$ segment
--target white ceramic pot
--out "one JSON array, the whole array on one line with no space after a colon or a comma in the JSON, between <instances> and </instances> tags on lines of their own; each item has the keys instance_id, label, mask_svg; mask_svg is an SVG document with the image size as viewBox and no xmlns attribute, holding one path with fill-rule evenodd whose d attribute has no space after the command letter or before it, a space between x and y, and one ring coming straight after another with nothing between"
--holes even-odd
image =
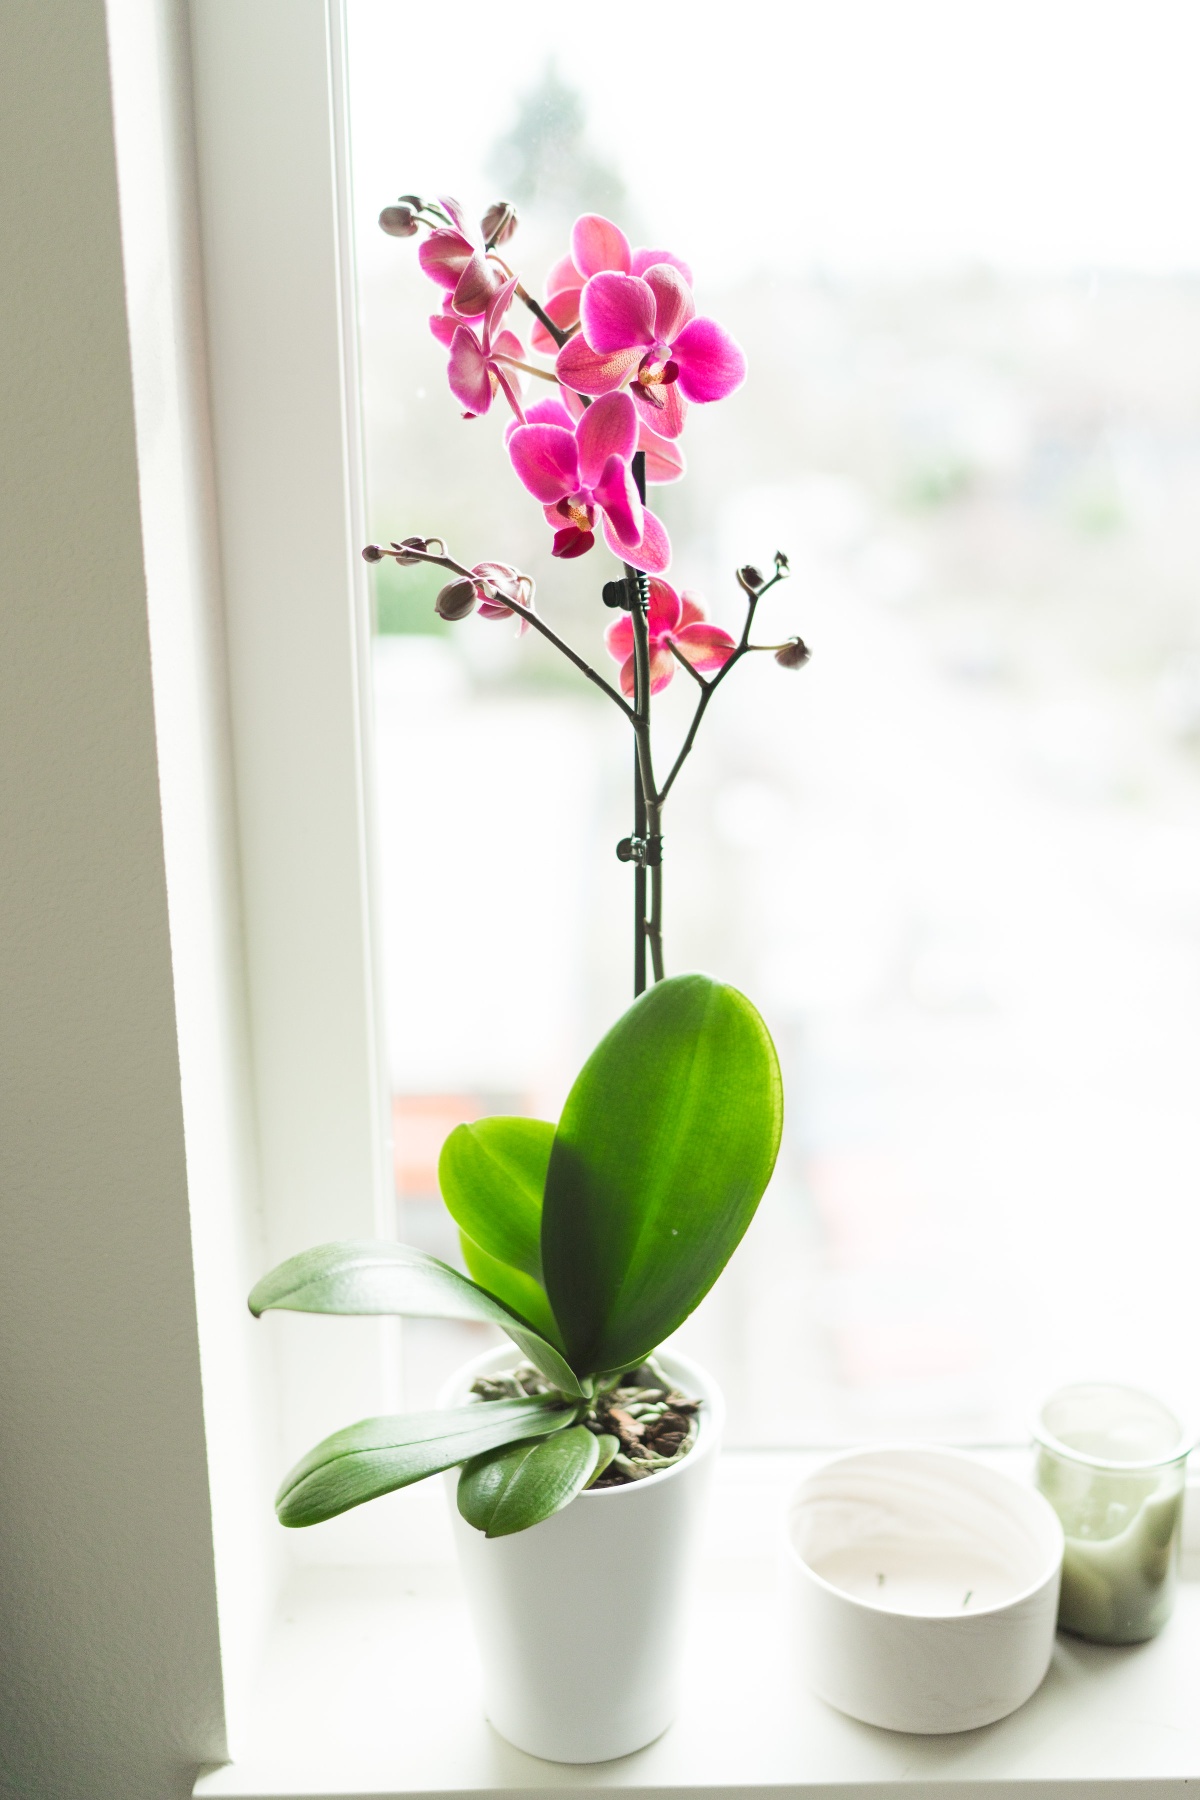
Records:
<instances>
[{"instance_id":1,"label":"white ceramic pot","mask_svg":"<svg viewBox=\"0 0 1200 1800\"><path fill-rule=\"evenodd\" d=\"M888 1729L927 1734L963 1731L997 1721L1028 1700L1045 1676L1053 1649L1064 1538L1057 1516L1039 1492L959 1452L911 1447L859 1451L827 1463L804 1481L790 1502L786 1523L793 1615L800 1661L809 1685L823 1699L854 1718Z\"/></svg>"},{"instance_id":2,"label":"white ceramic pot","mask_svg":"<svg viewBox=\"0 0 1200 1800\"><path fill-rule=\"evenodd\" d=\"M485 1716L516 1747L547 1760L572 1763L600 1762L635 1752L662 1734L675 1715L688 1586L725 1413L722 1392L705 1372L678 1353L661 1352L656 1359L683 1392L702 1400L695 1446L678 1465L625 1486L583 1492L562 1511L523 1532L490 1540L463 1521L456 1504L457 1468L445 1476L458 1557L482 1665ZM460 1370L440 1396L441 1405L462 1405L476 1376L514 1366L520 1355L510 1346L487 1353Z\"/></svg>"}]
</instances>

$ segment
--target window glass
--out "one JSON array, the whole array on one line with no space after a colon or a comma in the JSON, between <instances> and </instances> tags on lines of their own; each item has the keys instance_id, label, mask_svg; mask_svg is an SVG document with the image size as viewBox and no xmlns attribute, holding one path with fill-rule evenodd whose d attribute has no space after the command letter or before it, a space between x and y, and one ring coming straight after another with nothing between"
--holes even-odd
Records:
<instances>
[{"instance_id":1,"label":"window glass","mask_svg":"<svg viewBox=\"0 0 1200 1800\"><path fill-rule=\"evenodd\" d=\"M374 219L402 191L457 194L474 220L495 197L515 200L523 223L507 254L537 294L577 212L597 210L692 262L700 303L738 336L751 361L743 392L689 418L686 481L653 494L676 548L672 580L701 592L718 623L741 623L734 567L787 551L794 578L771 597L763 635L803 634L814 656L799 674L753 658L724 686L666 818L667 968L702 967L742 986L766 1015L783 1059L789 1120L777 1177L731 1270L680 1336L726 1386L733 1442L764 1446L910 1432L970 1441L1014 1436L1040 1392L1069 1376L1112 1375L1175 1394L1200 1345L1194 1291L1200 1187L1200 523L1200 120L1192 90L1200 27L1190 4L807 3L676 8L614 0L596 15L462 1L444 14L382 0L351 0L352 120L372 532L383 540L438 532L465 562L499 558L536 577L539 608L592 659L603 662L601 584L620 571L606 550L555 563L544 521L503 455L501 411L464 423L426 320L441 296L419 271L416 244L384 237ZM454 1257L454 1232L436 1196L436 1148L455 1121L503 1109L553 1116L583 1055L630 998L632 877L613 852L631 825L632 756L622 720L541 642L480 618L440 627L431 606L440 578L386 564L376 573L377 786L400 1236ZM405 1380L416 1402L476 1343L468 1326L406 1327ZM681 736L693 697L681 676L662 698L663 741Z\"/></svg>"}]
</instances>

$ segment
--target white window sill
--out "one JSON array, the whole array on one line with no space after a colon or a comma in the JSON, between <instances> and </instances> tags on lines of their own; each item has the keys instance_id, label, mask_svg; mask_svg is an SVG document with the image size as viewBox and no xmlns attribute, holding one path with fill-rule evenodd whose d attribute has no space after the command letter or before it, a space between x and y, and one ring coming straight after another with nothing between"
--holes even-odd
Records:
<instances>
[{"instance_id":1,"label":"white window sill","mask_svg":"<svg viewBox=\"0 0 1200 1800\"><path fill-rule=\"evenodd\" d=\"M993 1800L1010 1793L1032 1800L1036 1783L1084 1794L1101 1783L1133 1795L1161 1795L1200 1781L1200 1581L1183 1582L1175 1616L1159 1640L1115 1651L1060 1636L1047 1680L1034 1698L1008 1719L972 1733L938 1738L900 1736L857 1724L822 1705L793 1674L774 1563L779 1509L803 1459L727 1457L703 1576L695 1604L681 1709L675 1725L651 1747L614 1763L577 1767L545 1763L511 1748L483 1721L470 1629L451 1567L309 1568L297 1573L276 1625L248 1740L238 1762L201 1777L193 1791L204 1800L375 1800L383 1796L515 1794L536 1790L611 1788L648 1792L769 1789L867 1799L900 1784L935 1784L948 1797L973 1789Z\"/></svg>"}]
</instances>

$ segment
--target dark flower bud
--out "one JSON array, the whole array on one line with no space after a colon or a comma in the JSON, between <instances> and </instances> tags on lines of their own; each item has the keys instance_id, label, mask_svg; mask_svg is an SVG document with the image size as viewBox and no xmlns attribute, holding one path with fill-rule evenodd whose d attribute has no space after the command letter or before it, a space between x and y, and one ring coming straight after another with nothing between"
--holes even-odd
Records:
<instances>
[{"instance_id":1,"label":"dark flower bud","mask_svg":"<svg viewBox=\"0 0 1200 1800\"><path fill-rule=\"evenodd\" d=\"M416 536L407 538L400 543L392 542L392 549L398 553L395 559L399 565L405 567L414 566L421 558L403 554L407 548L422 552L427 549L427 540Z\"/></svg>"},{"instance_id":2,"label":"dark flower bud","mask_svg":"<svg viewBox=\"0 0 1200 1800\"><path fill-rule=\"evenodd\" d=\"M460 578L447 584L439 591L435 604L435 610L440 617L452 623L468 616L474 609L477 602L476 584L470 579Z\"/></svg>"},{"instance_id":3,"label":"dark flower bud","mask_svg":"<svg viewBox=\"0 0 1200 1800\"><path fill-rule=\"evenodd\" d=\"M775 651L775 661L782 667L789 670L796 670L804 666L810 658L812 652L798 635Z\"/></svg>"},{"instance_id":4,"label":"dark flower bud","mask_svg":"<svg viewBox=\"0 0 1200 1800\"><path fill-rule=\"evenodd\" d=\"M790 573L790 564L789 559L785 553L777 550L774 556L774 560L777 572L781 574L785 574Z\"/></svg>"},{"instance_id":5,"label":"dark flower bud","mask_svg":"<svg viewBox=\"0 0 1200 1800\"><path fill-rule=\"evenodd\" d=\"M378 222L382 230L389 235L401 238L407 238L416 234L419 228L419 223L416 211L407 201L385 207L380 213Z\"/></svg>"},{"instance_id":6,"label":"dark flower bud","mask_svg":"<svg viewBox=\"0 0 1200 1800\"><path fill-rule=\"evenodd\" d=\"M481 222L481 231L486 244L490 247L502 245L511 239L517 229L519 221L516 211L512 204L506 201L498 201L489 206Z\"/></svg>"},{"instance_id":7,"label":"dark flower bud","mask_svg":"<svg viewBox=\"0 0 1200 1800\"><path fill-rule=\"evenodd\" d=\"M753 565L745 565L737 571L737 578L743 589L749 593L755 592L765 585L765 579L761 572Z\"/></svg>"},{"instance_id":8,"label":"dark flower bud","mask_svg":"<svg viewBox=\"0 0 1200 1800\"><path fill-rule=\"evenodd\" d=\"M383 560L385 553L379 544L369 544L363 548L361 553L364 561L371 563L376 563Z\"/></svg>"},{"instance_id":9,"label":"dark flower bud","mask_svg":"<svg viewBox=\"0 0 1200 1800\"><path fill-rule=\"evenodd\" d=\"M416 212L424 211L425 203L421 196L413 194L404 194L399 197L398 204L410 206Z\"/></svg>"}]
</instances>

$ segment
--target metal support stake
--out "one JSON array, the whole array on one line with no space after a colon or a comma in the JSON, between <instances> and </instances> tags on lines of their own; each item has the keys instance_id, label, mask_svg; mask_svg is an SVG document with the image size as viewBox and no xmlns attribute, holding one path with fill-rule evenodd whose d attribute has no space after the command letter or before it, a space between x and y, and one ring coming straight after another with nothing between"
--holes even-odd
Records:
<instances>
[{"instance_id":1,"label":"metal support stake","mask_svg":"<svg viewBox=\"0 0 1200 1800\"><path fill-rule=\"evenodd\" d=\"M646 990L647 946L647 877L645 856L641 855L635 864L634 912L635 916L634 985L635 999ZM636 745L634 759L634 838L644 844L647 836L648 820ZM649 590L646 576L625 563L626 580L637 591L632 603L645 618L648 610ZM635 708L641 717L648 715L650 692L642 692L642 670L635 660ZM645 505L645 454L638 450L632 460L632 473L641 501Z\"/></svg>"}]
</instances>

